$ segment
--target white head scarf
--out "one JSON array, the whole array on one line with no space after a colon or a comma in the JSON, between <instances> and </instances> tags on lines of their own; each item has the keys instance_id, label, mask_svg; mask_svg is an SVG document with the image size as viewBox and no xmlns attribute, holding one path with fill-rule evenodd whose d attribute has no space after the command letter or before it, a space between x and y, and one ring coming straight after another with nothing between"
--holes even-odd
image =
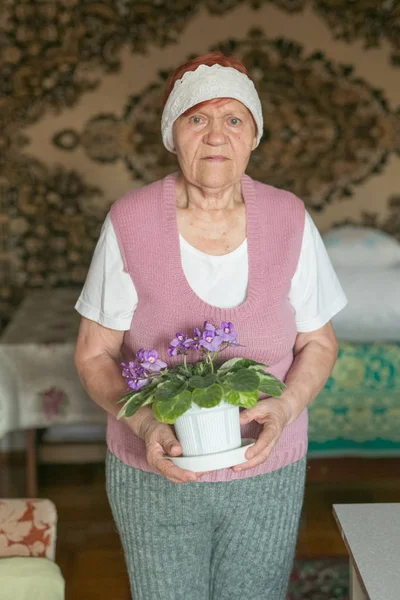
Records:
<instances>
[{"instance_id":1,"label":"white head scarf","mask_svg":"<svg viewBox=\"0 0 400 600\"><path fill-rule=\"evenodd\" d=\"M187 71L182 78L176 81L163 110L161 125L162 137L164 145L170 152L175 152L173 138L173 123L190 108L202 102L217 98L231 98L240 101L253 115L257 128L257 146L263 134L263 119L261 102L253 82L247 76L236 69L216 64L212 66L201 65L194 71Z\"/></svg>"}]
</instances>

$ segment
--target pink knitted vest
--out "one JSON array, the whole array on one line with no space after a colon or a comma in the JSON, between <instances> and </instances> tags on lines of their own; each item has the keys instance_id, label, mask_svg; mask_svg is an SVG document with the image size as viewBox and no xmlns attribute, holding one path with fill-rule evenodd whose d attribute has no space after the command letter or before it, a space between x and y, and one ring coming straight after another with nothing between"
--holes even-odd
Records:
<instances>
[{"instance_id":1,"label":"pink knitted vest","mask_svg":"<svg viewBox=\"0 0 400 600\"><path fill-rule=\"evenodd\" d=\"M124 336L123 355L128 360L141 348L157 350L161 358L171 365L181 361L181 357L168 358L167 354L168 344L177 332L190 332L206 320L218 324L222 321L232 321L238 333L239 341L244 347L228 348L221 356L225 361L235 356L251 358L269 365L269 371L283 380L293 361L293 351L296 335L294 311L288 300L291 279L295 272L300 253L305 217L304 204L291 193L257 182L245 175L242 180L242 191L246 206L249 273L247 297L244 303L234 308L220 309L201 300L190 287L182 270L176 212L176 173L162 180L138 190L130 191L112 206L111 217L123 258L124 268L131 276L138 294L138 302L129 331ZM305 455L307 448L307 409L297 420L285 428L270 457L261 465L251 470L234 473L231 469L218 470L202 477L202 481L223 481L250 477L273 471L296 461ZM146 471L153 471L147 463L144 444L125 423L108 416L107 441L110 451L128 465ZM242 437L257 438L261 427L254 422L242 428Z\"/></svg>"}]
</instances>

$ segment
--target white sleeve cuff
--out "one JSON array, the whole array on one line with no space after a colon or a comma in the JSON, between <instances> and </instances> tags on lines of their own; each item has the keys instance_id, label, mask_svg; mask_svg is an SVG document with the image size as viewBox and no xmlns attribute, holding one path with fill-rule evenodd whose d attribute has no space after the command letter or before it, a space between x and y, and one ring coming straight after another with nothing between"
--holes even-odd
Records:
<instances>
[{"instance_id":1,"label":"white sleeve cuff","mask_svg":"<svg viewBox=\"0 0 400 600\"><path fill-rule=\"evenodd\" d=\"M115 319L109 317L99 310L89 305L80 298L79 298L75 306L75 308L79 314L84 317L93 321L94 321L107 328L122 331L126 331L130 329L131 322L133 313L129 319Z\"/></svg>"},{"instance_id":2,"label":"white sleeve cuff","mask_svg":"<svg viewBox=\"0 0 400 600\"><path fill-rule=\"evenodd\" d=\"M340 294L340 295L333 303L317 316L310 320L296 322L297 331L300 333L305 333L314 331L321 328L325 325L338 313L347 305L347 299L344 294Z\"/></svg>"}]
</instances>

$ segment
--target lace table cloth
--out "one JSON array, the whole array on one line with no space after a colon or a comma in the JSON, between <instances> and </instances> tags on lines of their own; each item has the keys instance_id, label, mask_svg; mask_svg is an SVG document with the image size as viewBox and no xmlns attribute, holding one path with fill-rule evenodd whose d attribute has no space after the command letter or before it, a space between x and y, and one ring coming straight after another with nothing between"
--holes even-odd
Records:
<instances>
[{"instance_id":1,"label":"lace table cloth","mask_svg":"<svg viewBox=\"0 0 400 600\"><path fill-rule=\"evenodd\" d=\"M73 308L81 290L73 288L30 291L21 304L14 317L0 338L0 438L9 432L23 429L48 427L55 424L78 423L102 424L106 422L106 414L89 397L82 387L74 365L74 350L79 326L80 316Z\"/></svg>"}]
</instances>

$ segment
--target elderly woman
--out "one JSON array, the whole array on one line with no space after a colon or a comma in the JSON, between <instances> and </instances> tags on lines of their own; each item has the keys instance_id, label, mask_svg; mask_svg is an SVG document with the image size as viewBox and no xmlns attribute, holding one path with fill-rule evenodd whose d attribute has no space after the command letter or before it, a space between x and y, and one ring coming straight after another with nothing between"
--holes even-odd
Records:
<instances>
[{"instance_id":1,"label":"elderly woman","mask_svg":"<svg viewBox=\"0 0 400 600\"><path fill-rule=\"evenodd\" d=\"M148 186L130 191L113 205L103 227L86 282L76 307L82 317L76 352L76 365L83 384L94 401L108 412L107 493L123 546L134 600L284 600L290 576L303 497L307 446L307 406L324 386L337 356L337 344L330 320L347 303L319 235L302 202L291 193L255 181L244 174L251 154L263 135L262 104L244 66L238 61L216 53L195 59L179 68L169 81L162 119L162 140L168 150L177 154L180 171ZM175 332L188 330L203 322L233 321L243 346L227 350L223 357L244 356L269 365L269 371L287 382L281 398L261 398L255 408L241 411L243 437L257 437L257 443L246 451L246 464L202 474L179 469L169 458L183 452L171 426L157 422L150 407L144 407L131 418L117 422L118 400L127 390L119 366L121 358L133 356L141 348L156 348L165 362L180 360L167 357L168 343Z\"/></svg>"}]
</instances>

